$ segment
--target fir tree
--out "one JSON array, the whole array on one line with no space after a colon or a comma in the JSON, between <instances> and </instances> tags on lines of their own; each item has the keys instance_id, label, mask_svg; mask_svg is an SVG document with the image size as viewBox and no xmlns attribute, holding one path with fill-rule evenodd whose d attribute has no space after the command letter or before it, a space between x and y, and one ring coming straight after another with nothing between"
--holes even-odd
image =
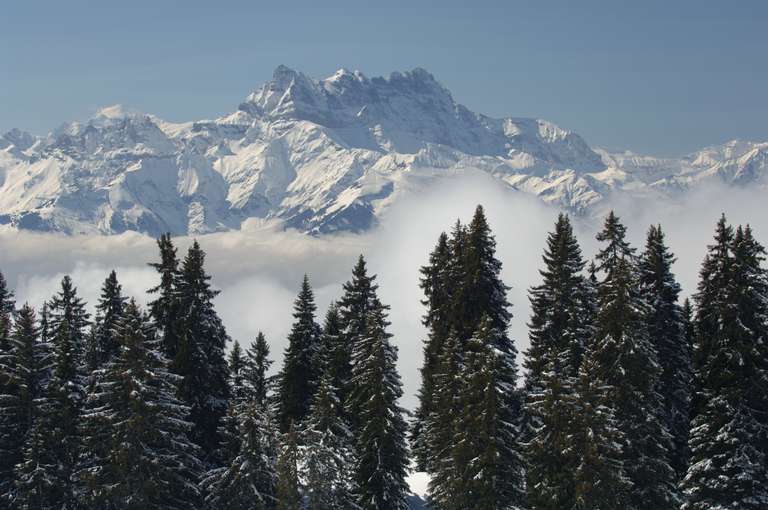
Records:
<instances>
[{"instance_id":1,"label":"fir tree","mask_svg":"<svg viewBox=\"0 0 768 510\"><path fill-rule=\"evenodd\" d=\"M100 299L96 305L96 316L94 326L94 336L95 366L99 367L106 363L118 354L118 343L114 337L115 327L121 316L126 304L127 298L122 295L122 288L117 279L116 272L112 270L102 286Z\"/></svg>"},{"instance_id":2,"label":"fir tree","mask_svg":"<svg viewBox=\"0 0 768 510\"><path fill-rule=\"evenodd\" d=\"M351 372L351 358L350 347L347 343L347 338L343 333L342 321L338 306L334 303L328 308L323 325L322 342L325 368L331 379L330 384L334 389L343 409L345 405L350 388Z\"/></svg>"},{"instance_id":3,"label":"fir tree","mask_svg":"<svg viewBox=\"0 0 768 510\"><path fill-rule=\"evenodd\" d=\"M417 466L422 471L426 470L430 455L430 451L424 430L433 410L434 380L439 358L450 330L451 281L449 275L452 255L449 245L448 235L441 233L436 246L430 256L428 265L421 268L420 286L426 297L422 302L427 308L427 312L424 316L422 322L428 329L428 334L423 351L424 361L421 370L422 383L418 395L419 402L411 432L411 444Z\"/></svg>"},{"instance_id":4,"label":"fir tree","mask_svg":"<svg viewBox=\"0 0 768 510\"><path fill-rule=\"evenodd\" d=\"M768 370L766 340L768 336L768 277L762 265L766 252L754 238L750 229L739 227L734 233L722 217L716 229L715 243L710 247L702 269L697 300L697 379L700 385L700 393L690 435L691 461L682 485L686 499L683 510L696 510L719 508L758 509L768 506L768 404L766 394L768 386ZM719 296L713 295L713 285L722 284Z\"/></svg>"},{"instance_id":5,"label":"fir tree","mask_svg":"<svg viewBox=\"0 0 768 510\"><path fill-rule=\"evenodd\" d=\"M643 297L650 307L646 321L650 337L657 353L661 371L658 388L662 398L662 415L664 423L672 436L673 448L669 455L670 463L678 478L683 475L687 465L687 446L690 411L692 371L690 347L685 337L686 331L681 309L677 302L681 289L670 269L675 260L665 243L664 234L660 226L651 226L648 232L645 250L639 259L639 281Z\"/></svg>"},{"instance_id":6,"label":"fir tree","mask_svg":"<svg viewBox=\"0 0 768 510\"><path fill-rule=\"evenodd\" d=\"M464 503L459 507L492 510L518 507L524 503L524 481L523 458L520 450L520 422L521 406L516 387L517 372L515 347L506 334L496 329L490 315L482 318L477 331L468 344L468 354L462 379L466 383L461 392L462 405L454 442L454 456L456 464L461 470L458 489L455 494Z\"/></svg>"},{"instance_id":7,"label":"fir tree","mask_svg":"<svg viewBox=\"0 0 768 510\"><path fill-rule=\"evenodd\" d=\"M330 372L326 371L320 382L312 407L312 411L305 424L302 434L302 468L305 478L308 508L319 510L352 510L358 508L355 497L356 489L353 478L354 453L350 428L345 420L341 403L333 386Z\"/></svg>"},{"instance_id":8,"label":"fir tree","mask_svg":"<svg viewBox=\"0 0 768 510\"><path fill-rule=\"evenodd\" d=\"M221 443L218 453L217 465L228 466L238 454L240 446L239 416L242 406L248 403L248 396L244 381L245 360L239 342L235 341L228 357L230 397L226 413L219 428Z\"/></svg>"},{"instance_id":9,"label":"fir tree","mask_svg":"<svg viewBox=\"0 0 768 510\"><path fill-rule=\"evenodd\" d=\"M305 274L299 294L295 301L293 316L295 320L288 338L288 346L285 351L283 368L279 376L279 395L280 401L278 418L282 431L287 431L291 423L300 424L309 414L312 398L316 390L320 374L320 327L315 321L316 304L308 278Z\"/></svg>"},{"instance_id":10,"label":"fir tree","mask_svg":"<svg viewBox=\"0 0 768 510\"><path fill-rule=\"evenodd\" d=\"M160 342L155 339L152 327L132 301L125 309L115 328L115 339L119 342L120 354L100 371L94 391L89 396L88 406L83 418L82 430L85 450L77 476L84 486L84 498L92 508L163 509L181 509L196 508L199 496L197 483L201 468L198 447L188 440L187 434L193 425L185 420L189 410L175 397L180 377L168 372L168 362L161 352Z\"/></svg>"},{"instance_id":11,"label":"fir tree","mask_svg":"<svg viewBox=\"0 0 768 510\"><path fill-rule=\"evenodd\" d=\"M157 241L160 254L160 261L148 264L155 269L160 276L160 283L147 291L158 296L149 303L149 310L159 330L163 343L163 349L166 356L171 361L175 360L180 347L179 326L178 322L180 313L179 303L177 293L177 288L179 281L179 262L177 256L177 251L172 242L170 234L163 234Z\"/></svg>"},{"instance_id":12,"label":"fir tree","mask_svg":"<svg viewBox=\"0 0 768 510\"><path fill-rule=\"evenodd\" d=\"M611 211L597 239L605 243L604 248L597 254L598 266L606 275L599 285L599 308L596 320L596 331L591 348L595 349L597 384L612 389L605 397L603 404L614 411L618 425L626 440L623 451L623 458L627 476L633 485L633 508L648 506L656 509L675 508L678 504L674 470L670 467L667 455L672 448L671 437L662 419L662 399L656 390L661 371L645 320L649 309L640 292L633 251L625 240L626 229Z\"/></svg>"},{"instance_id":13,"label":"fir tree","mask_svg":"<svg viewBox=\"0 0 768 510\"><path fill-rule=\"evenodd\" d=\"M590 284L581 274L585 264L568 217L561 214L556 222L555 229L548 237L543 259L545 268L540 273L544 282L530 290L532 317L529 323L530 347L526 353L526 408L530 423L529 439L525 450L527 467L528 505L534 509L568 508L574 505L573 471L578 461L568 447L570 436L573 432L575 413L573 407L577 373L591 332L592 314Z\"/></svg>"},{"instance_id":14,"label":"fir tree","mask_svg":"<svg viewBox=\"0 0 768 510\"><path fill-rule=\"evenodd\" d=\"M273 362L269 357L270 351L264 335L261 331L257 335L256 340L246 352L243 370L243 381L246 391L248 399L265 409L267 408L269 393L271 389L271 381L267 374Z\"/></svg>"},{"instance_id":15,"label":"fir tree","mask_svg":"<svg viewBox=\"0 0 768 510\"><path fill-rule=\"evenodd\" d=\"M25 304L18 312L15 324L9 336L9 346L7 352L0 353L0 508L3 508L3 497L10 498L13 488L14 466L22 461L24 440L31 429L34 413L35 399L40 397L43 365L45 361L38 347L38 333L34 309Z\"/></svg>"},{"instance_id":16,"label":"fir tree","mask_svg":"<svg viewBox=\"0 0 768 510\"><path fill-rule=\"evenodd\" d=\"M621 445L625 444L625 439L620 429L612 407L605 404L605 396L614 393L613 388L604 385L597 376L599 365L592 355L595 351L585 358L579 370L576 388L576 394L571 396L574 402L573 424L568 451L578 462L572 474L573 494L573 505L561 507L577 510L624 510L628 505L632 484L626 476Z\"/></svg>"},{"instance_id":17,"label":"fir tree","mask_svg":"<svg viewBox=\"0 0 768 510\"><path fill-rule=\"evenodd\" d=\"M302 506L302 498L300 490L299 469L299 457L298 434L293 423L291 423L287 433L283 434L283 438L277 464L277 485L276 489L277 501L277 510L301 510Z\"/></svg>"},{"instance_id":18,"label":"fir tree","mask_svg":"<svg viewBox=\"0 0 768 510\"><path fill-rule=\"evenodd\" d=\"M350 408L356 410L360 426L356 436L357 461L355 468L355 479L359 489L359 506L365 510L406 510L408 506L406 500L408 490L405 478L408 468L406 437L407 425L403 416L404 411L397 403L402 394L402 384L396 368L397 350L390 342L391 335L387 331L386 307L376 300L367 315L366 336L354 344L353 357L353 391L350 397Z\"/></svg>"},{"instance_id":19,"label":"fir tree","mask_svg":"<svg viewBox=\"0 0 768 510\"><path fill-rule=\"evenodd\" d=\"M206 461L212 460L220 444L218 429L226 412L229 395L228 370L225 354L226 344L229 338L221 320L214 309L213 300L218 292L210 288L210 277L204 270L205 254L196 240L189 250L182 264L177 287L178 310L180 315L177 325L179 348L171 366L172 371L183 378L179 390L179 397L191 408L189 419L193 424L191 435L193 441L201 447Z\"/></svg>"},{"instance_id":20,"label":"fir tree","mask_svg":"<svg viewBox=\"0 0 768 510\"><path fill-rule=\"evenodd\" d=\"M255 402L247 401L237 406L236 423L239 440L237 453L224 467L215 469L209 472L202 484L206 494L205 501L207 509L216 510L223 508L234 510L270 510L276 507L276 488L277 478L276 465L278 445L275 425L261 406Z\"/></svg>"},{"instance_id":21,"label":"fir tree","mask_svg":"<svg viewBox=\"0 0 768 510\"><path fill-rule=\"evenodd\" d=\"M0 355L10 350L10 333L12 325L13 314L15 307L14 294L8 287L4 275L0 271Z\"/></svg>"}]
</instances>

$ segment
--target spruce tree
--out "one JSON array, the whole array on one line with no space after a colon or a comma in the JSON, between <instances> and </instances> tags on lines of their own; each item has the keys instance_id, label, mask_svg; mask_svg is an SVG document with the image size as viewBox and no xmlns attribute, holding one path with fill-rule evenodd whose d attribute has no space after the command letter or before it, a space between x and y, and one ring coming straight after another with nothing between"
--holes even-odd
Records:
<instances>
[{"instance_id":1,"label":"spruce tree","mask_svg":"<svg viewBox=\"0 0 768 510\"><path fill-rule=\"evenodd\" d=\"M516 349L505 333L496 328L490 316L481 317L480 327L467 344L468 352L462 379L465 383L460 395L462 404L454 441L454 456L456 464L461 470L455 495L462 503L463 508L471 507L480 510L495 510L522 506L524 502L524 468L520 442L520 420L521 408L520 397L516 389L517 372L516 361Z\"/></svg>"},{"instance_id":2,"label":"spruce tree","mask_svg":"<svg viewBox=\"0 0 768 510\"><path fill-rule=\"evenodd\" d=\"M396 368L397 350L390 342L391 335L387 331L386 307L375 299L367 316L366 335L353 345L353 390L350 396L350 408L355 410L360 428L356 434L356 451L355 480L359 488L359 506L365 510L406 510L408 506L406 500L408 489L405 479L408 469L408 455L406 441L407 425L404 418L404 410L397 404L402 394L402 384Z\"/></svg>"},{"instance_id":3,"label":"spruce tree","mask_svg":"<svg viewBox=\"0 0 768 510\"><path fill-rule=\"evenodd\" d=\"M162 509L182 509L195 508L200 500L197 484L202 466L199 459L200 450L187 436L193 425L185 420L189 410L176 398L177 386L182 379L168 371L169 361L162 355L160 342L155 339L152 326L132 301L125 309L115 328L115 339L120 343L119 355L99 371L97 383L89 398L81 429L85 448L77 477L83 485L83 497L90 508Z\"/></svg>"},{"instance_id":4,"label":"spruce tree","mask_svg":"<svg viewBox=\"0 0 768 510\"><path fill-rule=\"evenodd\" d=\"M722 217L718 224L714 244L710 246L703 265L697 295L697 380L700 386L690 437L691 461L682 485L686 501L682 508L688 510L719 508L758 509L768 506L768 405L766 394L768 386L768 350L765 345L768 334L768 276L762 265L766 252L754 238L750 228L739 227L735 233ZM719 295L713 295L713 286L720 284Z\"/></svg>"},{"instance_id":5,"label":"spruce tree","mask_svg":"<svg viewBox=\"0 0 768 510\"><path fill-rule=\"evenodd\" d=\"M411 444L418 470L426 471L430 455L430 451L425 433L426 424L433 410L434 380L439 358L443 351L443 347L450 331L451 311L451 290L452 284L449 274L452 258L448 237L444 232L439 235L437 244L430 256L428 265L421 268L420 286L426 296L422 303L428 309L421 322L429 331L423 350L424 361L421 370L422 383L418 395L419 405L416 411L411 431Z\"/></svg>"},{"instance_id":6,"label":"spruce tree","mask_svg":"<svg viewBox=\"0 0 768 510\"><path fill-rule=\"evenodd\" d=\"M276 493L277 475L276 466L278 445L276 426L265 411L257 402L245 401L236 406L236 428L239 439L237 452L225 466L208 472L202 484L205 494L205 507L214 510L225 508L233 510L271 510L277 507Z\"/></svg>"},{"instance_id":7,"label":"spruce tree","mask_svg":"<svg viewBox=\"0 0 768 510\"><path fill-rule=\"evenodd\" d=\"M650 337L654 345L661 368L661 373L657 389L662 398L662 416L665 426L672 436L673 448L669 455L669 461L679 480L684 473L687 466L687 446L690 412L692 374L690 346L687 341L684 321L678 300L681 289L672 272L671 267L675 260L665 243L664 234L660 226L651 226L648 232L645 249L639 260L639 280L642 296L649 306L648 314L646 320Z\"/></svg>"},{"instance_id":8,"label":"spruce tree","mask_svg":"<svg viewBox=\"0 0 768 510\"><path fill-rule=\"evenodd\" d=\"M282 431L287 432L291 423L299 424L309 415L311 402L319 381L320 373L320 327L315 321L316 306L314 300L314 295L307 276L305 274L301 289L294 303L294 311L293 316L295 320L288 338L288 345L285 352L282 371L279 376L279 395L280 401L278 418Z\"/></svg>"},{"instance_id":9,"label":"spruce tree","mask_svg":"<svg viewBox=\"0 0 768 510\"><path fill-rule=\"evenodd\" d=\"M624 510L633 499L630 493L632 485L626 474L623 458L622 446L626 441L621 431L612 406L606 405L605 396L613 393L614 389L604 384L598 376L599 364L595 358L598 350L587 354L580 367L576 387L576 393L570 396L574 403L573 410L569 452L578 462L572 472L573 502L571 506L563 506L559 508L571 508L575 510Z\"/></svg>"},{"instance_id":10,"label":"spruce tree","mask_svg":"<svg viewBox=\"0 0 768 510\"><path fill-rule=\"evenodd\" d=\"M562 214L558 218L554 231L548 237L543 259L545 268L540 273L544 282L530 290L532 316L529 325L530 347L526 353L526 409L529 420L525 453L527 469L528 506L534 509L570 508L574 503L573 471L578 461L569 447L569 437L573 432L575 413L573 408L577 374L590 335L592 322L588 283L582 274L585 264L568 217Z\"/></svg>"},{"instance_id":11,"label":"spruce tree","mask_svg":"<svg viewBox=\"0 0 768 510\"><path fill-rule=\"evenodd\" d=\"M603 404L614 411L618 425L625 438L623 457L626 473L633 486L633 497L629 508L651 507L656 509L675 508L679 504L674 471L669 464L668 453L672 448L671 436L664 423L662 398L656 390L661 372L656 352L645 321L650 309L640 293L634 254L625 239L626 229L612 211L597 239L606 245L597 255L598 267L605 275L599 286L599 308L597 313L595 334L591 347L595 352L597 384L612 389L605 396Z\"/></svg>"},{"instance_id":12,"label":"spruce tree","mask_svg":"<svg viewBox=\"0 0 768 510\"><path fill-rule=\"evenodd\" d=\"M228 466L237 455L240 449L239 414L242 406L248 403L248 395L244 380L245 360L239 342L235 341L228 357L230 398L228 403L227 412L223 418L219 430L221 442L217 457L217 465L222 466Z\"/></svg>"},{"instance_id":13,"label":"spruce tree","mask_svg":"<svg viewBox=\"0 0 768 510\"><path fill-rule=\"evenodd\" d=\"M302 451L302 470L304 474L308 508L320 510L353 510L359 508L356 503L356 489L353 478L354 455L353 440L349 426L346 422L340 400L333 385L330 372L326 371L321 380L312 405L312 411L305 424L301 435Z\"/></svg>"},{"instance_id":14,"label":"spruce tree","mask_svg":"<svg viewBox=\"0 0 768 510\"><path fill-rule=\"evenodd\" d=\"M9 344L7 352L0 353L0 508L4 508L4 500L12 498L14 474L14 467L23 459L23 444L31 428L34 415L35 400L41 396L42 373L43 365L46 361L38 347L38 333L34 309L25 304L18 312L16 320L9 337Z\"/></svg>"},{"instance_id":15,"label":"spruce tree","mask_svg":"<svg viewBox=\"0 0 768 510\"><path fill-rule=\"evenodd\" d=\"M276 488L277 506L277 510L301 510L302 506L302 497L300 488L299 471L299 455L298 434L296 430L295 425L291 423L288 430L283 436L277 464L277 484Z\"/></svg>"},{"instance_id":16,"label":"spruce tree","mask_svg":"<svg viewBox=\"0 0 768 510\"><path fill-rule=\"evenodd\" d=\"M158 272L160 279L160 283L147 291L151 294L156 295L155 299L149 303L149 309L162 338L164 352L167 358L172 361L177 357L180 346L179 331L179 323L180 311L177 290L179 279L179 261L177 255L177 251L172 242L170 233L161 235L157 242L160 253L160 261L148 264Z\"/></svg>"},{"instance_id":17,"label":"spruce tree","mask_svg":"<svg viewBox=\"0 0 768 510\"><path fill-rule=\"evenodd\" d=\"M273 383L267 374L273 362L270 358L270 350L264 334L260 331L257 335L256 340L246 352L243 370L243 381L248 400L254 402L265 409L268 407L268 397Z\"/></svg>"},{"instance_id":18,"label":"spruce tree","mask_svg":"<svg viewBox=\"0 0 768 510\"><path fill-rule=\"evenodd\" d=\"M10 350L10 333L12 325L13 314L15 307L14 294L8 287L4 275L0 271L0 355Z\"/></svg>"},{"instance_id":19,"label":"spruce tree","mask_svg":"<svg viewBox=\"0 0 768 510\"><path fill-rule=\"evenodd\" d=\"M189 419L193 424L191 435L193 441L201 447L205 462L212 461L220 444L218 429L226 412L229 395L228 370L225 354L226 344L229 339L223 324L214 307L213 300L219 293L211 289L210 278L204 267L205 254L196 240L189 249L181 267L176 291L179 317L177 322L178 350L171 366L172 371L182 377L179 392L180 399L191 408Z\"/></svg>"},{"instance_id":20,"label":"spruce tree","mask_svg":"<svg viewBox=\"0 0 768 510\"><path fill-rule=\"evenodd\" d=\"M94 350L96 367L102 366L118 354L118 343L114 337L114 330L124 310L127 298L122 295L122 288L117 279L116 271L112 270L102 286L100 299L96 305L96 315L94 325Z\"/></svg>"},{"instance_id":21,"label":"spruce tree","mask_svg":"<svg viewBox=\"0 0 768 510\"><path fill-rule=\"evenodd\" d=\"M350 388L351 370L351 358L350 347L347 343L347 337L344 335L342 321L338 306L334 303L328 308L323 325L322 338L323 361L331 379L330 384L334 389L343 409L346 403Z\"/></svg>"}]
</instances>

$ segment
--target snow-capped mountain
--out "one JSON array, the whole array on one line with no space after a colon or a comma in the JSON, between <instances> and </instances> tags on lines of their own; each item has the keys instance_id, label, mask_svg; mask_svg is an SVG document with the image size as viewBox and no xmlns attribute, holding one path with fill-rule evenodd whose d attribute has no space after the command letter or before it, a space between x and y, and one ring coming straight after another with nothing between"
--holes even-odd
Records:
<instances>
[{"instance_id":1,"label":"snow-capped mountain","mask_svg":"<svg viewBox=\"0 0 768 510\"><path fill-rule=\"evenodd\" d=\"M217 119L178 124L116 106L102 109L89 121L67 123L42 139L14 129L0 137L0 224L10 228L58 231L69 233L116 233L130 229L154 235L167 231L177 234L195 234L240 228L246 219L280 220L285 226L313 233L367 230L396 198L430 185L436 179L474 169L487 172L513 188L539 196L545 201L577 213L598 212L611 193L671 195L713 179L733 185L765 185L768 166L768 143L731 142L678 159L664 159L590 148L580 136L543 120L520 118L497 119L475 114L455 101L449 91L424 69L374 78L341 69L325 80L316 80L280 65L269 82L249 95L235 112Z\"/></svg>"}]
</instances>

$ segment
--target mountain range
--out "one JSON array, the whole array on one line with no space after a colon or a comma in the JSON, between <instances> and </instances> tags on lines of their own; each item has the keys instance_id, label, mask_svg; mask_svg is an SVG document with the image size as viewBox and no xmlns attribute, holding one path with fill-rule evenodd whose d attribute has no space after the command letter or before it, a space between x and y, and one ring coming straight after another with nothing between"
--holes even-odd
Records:
<instances>
[{"instance_id":1,"label":"mountain range","mask_svg":"<svg viewBox=\"0 0 768 510\"><path fill-rule=\"evenodd\" d=\"M733 141L679 158L659 158L593 148L577 134L543 120L513 117L493 118L473 112L455 101L451 93L424 69L372 78L342 69L320 81L280 65L271 80L247 96L234 112L213 120L174 123L116 106L104 108L88 121L67 123L42 138L15 129L0 136L0 228L63 232L112 234L131 230L151 234L196 234L241 229L249 221L271 222L312 234L365 230L376 224L386 210L402 196L430 187L438 179L471 171L484 171L511 188L540 197L545 202L579 215L601 214L612 195L675 197L707 182L766 187L768 183L768 142Z\"/></svg>"}]
</instances>

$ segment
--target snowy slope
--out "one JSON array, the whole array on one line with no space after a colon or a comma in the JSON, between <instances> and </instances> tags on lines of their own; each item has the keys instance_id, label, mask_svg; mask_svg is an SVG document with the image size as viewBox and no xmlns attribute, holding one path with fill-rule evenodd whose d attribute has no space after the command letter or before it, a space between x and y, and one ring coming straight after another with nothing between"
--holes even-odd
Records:
<instances>
[{"instance_id":1,"label":"snowy slope","mask_svg":"<svg viewBox=\"0 0 768 510\"><path fill-rule=\"evenodd\" d=\"M154 235L167 231L181 235L238 229L246 219L280 220L287 227L315 233L364 230L375 224L383 211L403 194L416 192L441 177L475 169L487 172L513 188L539 196L545 201L583 215L598 212L608 196L615 193L658 196L679 193L712 179L738 186L764 186L768 157L768 143L730 142L676 160L591 149L581 137L546 121L520 118L493 119L470 111L455 101L450 93L423 68L375 79L341 69L330 77L319 81L280 65L269 82L247 96L235 112L214 120L176 124L116 106L105 108L89 121L66 123L42 139L16 130L0 136L0 223L9 227L75 233L115 233L133 229Z\"/></svg>"}]
</instances>

